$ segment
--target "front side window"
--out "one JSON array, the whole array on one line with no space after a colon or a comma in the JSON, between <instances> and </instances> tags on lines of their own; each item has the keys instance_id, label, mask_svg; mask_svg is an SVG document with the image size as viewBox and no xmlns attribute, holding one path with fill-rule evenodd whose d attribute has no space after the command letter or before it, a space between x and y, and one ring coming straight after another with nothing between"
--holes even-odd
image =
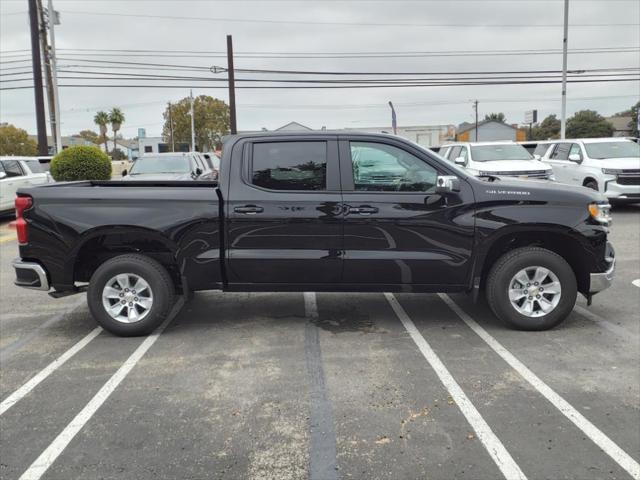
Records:
<instances>
[{"instance_id":1,"label":"front side window","mask_svg":"<svg viewBox=\"0 0 640 480\"><path fill-rule=\"evenodd\" d=\"M437 171L427 163L402 149L389 145L365 142L351 142L350 145L355 191L411 192L434 192L437 176Z\"/></svg>"},{"instance_id":2,"label":"front side window","mask_svg":"<svg viewBox=\"0 0 640 480\"><path fill-rule=\"evenodd\" d=\"M538 144L535 149L533 153L535 155L542 157L545 155L550 146L550 144Z\"/></svg>"},{"instance_id":3,"label":"front side window","mask_svg":"<svg viewBox=\"0 0 640 480\"><path fill-rule=\"evenodd\" d=\"M586 143L585 147L590 158L595 159L624 158L640 158L640 144L630 141L612 141L610 142Z\"/></svg>"},{"instance_id":4,"label":"front side window","mask_svg":"<svg viewBox=\"0 0 640 480\"><path fill-rule=\"evenodd\" d=\"M3 161L4 170L8 177L17 177L23 175L22 169L17 161L13 160Z\"/></svg>"},{"instance_id":5,"label":"front side window","mask_svg":"<svg viewBox=\"0 0 640 480\"><path fill-rule=\"evenodd\" d=\"M187 157L183 155L179 155L171 156L172 155L155 156L147 155L137 159L130 169L130 175L145 174L176 173L191 173L191 166Z\"/></svg>"},{"instance_id":6,"label":"front side window","mask_svg":"<svg viewBox=\"0 0 640 480\"><path fill-rule=\"evenodd\" d=\"M309 191L326 190L327 152L327 144L323 141L302 141L300 142L277 142L255 143L253 147L251 174L251 180L253 185L272 190Z\"/></svg>"},{"instance_id":7,"label":"front side window","mask_svg":"<svg viewBox=\"0 0 640 480\"><path fill-rule=\"evenodd\" d=\"M450 151L448 159L452 161L453 161L460 156L460 152L462 147L458 146L454 146Z\"/></svg>"},{"instance_id":8,"label":"front side window","mask_svg":"<svg viewBox=\"0 0 640 480\"><path fill-rule=\"evenodd\" d=\"M43 165L37 160L24 160L25 163L31 171L33 173L42 173L46 172L45 168L43 168Z\"/></svg>"},{"instance_id":9,"label":"front side window","mask_svg":"<svg viewBox=\"0 0 640 480\"><path fill-rule=\"evenodd\" d=\"M572 144L569 151L569 156L573 155L577 155L580 159L582 159L582 155L580 147L578 144Z\"/></svg>"},{"instance_id":10,"label":"front side window","mask_svg":"<svg viewBox=\"0 0 640 480\"><path fill-rule=\"evenodd\" d=\"M529 160L533 159L532 155L520 144L496 144L494 145L484 145L472 146L471 150L473 161L477 162L509 160Z\"/></svg>"}]
</instances>

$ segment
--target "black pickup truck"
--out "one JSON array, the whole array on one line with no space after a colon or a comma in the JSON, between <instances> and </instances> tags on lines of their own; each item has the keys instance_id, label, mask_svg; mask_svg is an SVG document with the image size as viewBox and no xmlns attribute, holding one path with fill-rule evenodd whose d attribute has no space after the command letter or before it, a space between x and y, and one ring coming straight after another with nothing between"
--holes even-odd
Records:
<instances>
[{"instance_id":1,"label":"black pickup truck","mask_svg":"<svg viewBox=\"0 0 640 480\"><path fill-rule=\"evenodd\" d=\"M20 189L16 201L20 258L15 260L16 285L48 291L55 297L87 289L88 306L96 320L106 329L122 336L148 333L164 320L175 295L202 290L246 291L473 292L485 290L490 307L498 317L513 327L530 330L548 329L562 321L573 308L578 291L588 298L610 285L615 267L614 252L607 240L610 217L605 198L592 190L544 181L505 180L494 177L474 177L434 153L411 142L389 135L320 132L299 134L262 133L231 136L224 143L219 181L163 182L89 181Z\"/></svg>"}]
</instances>

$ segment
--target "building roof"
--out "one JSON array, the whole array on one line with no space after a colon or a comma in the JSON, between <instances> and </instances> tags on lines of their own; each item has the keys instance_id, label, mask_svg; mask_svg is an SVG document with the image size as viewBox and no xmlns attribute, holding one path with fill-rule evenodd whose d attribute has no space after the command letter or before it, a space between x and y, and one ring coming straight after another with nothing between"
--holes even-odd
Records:
<instances>
[{"instance_id":1,"label":"building roof","mask_svg":"<svg viewBox=\"0 0 640 480\"><path fill-rule=\"evenodd\" d=\"M314 130L298 122L294 121L292 121L274 130L277 131L286 131L290 130L299 131L310 131Z\"/></svg>"},{"instance_id":2,"label":"building roof","mask_svg":"<svg viewBox=\"0 0 640 480\"><path fill-rule=\"evenodd\" d=\"M491 123L499 124L510 128L514 130L518 129L512 125L502 122L495 120L489 119L478 122L478 127ZM465 122L458 127L457 132L459 134L470 130L475 129L475 123L469 123Z\"/></svg>"}]
</instances>

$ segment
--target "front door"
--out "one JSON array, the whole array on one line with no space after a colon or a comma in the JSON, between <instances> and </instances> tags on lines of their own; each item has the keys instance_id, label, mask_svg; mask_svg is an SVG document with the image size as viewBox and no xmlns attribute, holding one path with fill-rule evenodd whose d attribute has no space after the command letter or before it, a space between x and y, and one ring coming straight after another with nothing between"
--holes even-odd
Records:
<instances>
[{"instance_id":1,"label":"front door","mask_svg":"<svg viewBox=\"0 0 640 480\"><path fill-rule=\"evenodd\" d=\"M229 172L231 187L227 195L227 246L230 284L253 284L256 289L287 289L286 285L331 285L340 281L342 264L342 202L336 137L308 137L293 136L280 139L254 140L235 147L243 150L233 154L234 162ZM242 155L242 161L234 161Z\"/></svg>"},{"instance_id":2,"label":"front door","mask_svg":"<svg viewBox=\"0 0 640 480\"><path fill-rule=\"evenodd\" d=\"M567 142L563 142L555 145L547 161L552 167L556 180L561 183L565 183L569 184L572 183L571 176L572 178L571 168L574 164L568 159L572 144Z\"/></svg>"},{"instance_id":3,"label":"front door","mask_svg":"<svg viewBox=\"0 0 640 480\"><path fill-rule=\"evenodd\" d=\"M439 174L449 174L442 165L423 151L392 139L382 141L378 138L370 141L340 140L340 153L343 193L345 207L344 242L345 250L343 280L344 284L377 284L380 289L400 285L406 290L435 288L440 285L462 285L467 281L474 238L473 195L471 188L464 180L460 180L461 192L443 195L435 192L436 179Z\"/></svg>"}]
</instances>

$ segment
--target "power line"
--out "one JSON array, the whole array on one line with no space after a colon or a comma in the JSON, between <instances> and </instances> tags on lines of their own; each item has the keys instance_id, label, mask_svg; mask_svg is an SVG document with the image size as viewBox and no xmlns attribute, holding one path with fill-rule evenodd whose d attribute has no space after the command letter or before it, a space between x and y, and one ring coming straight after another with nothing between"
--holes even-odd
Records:
<instances>
[{"instance_id":1,"label":"power line","mask_svg":"<svg viewBox=\"0 0 640 480\"><path fill-rule=\"evenodd\" d=\"M156 15L144 13L144 18L162 19L171 20L215 21L229 23L251 23L274 24L311 25L359 26L398 27L426 27L433 28L466 27L479 27L522 28L549 28L562 27L562 24L469 24L461 23L439 24L414 23L368 22L338 22L295 20L263 19L255 19L220 17L199 17ZM140 14L136 14L120 12L101 12L71 11L65 10L61 13L75 15L107 16L128 17L140 18ZM618 27L631 26L640 26L640 23L595 23L591 24L571 24L571 28L588 27L605 27L614 26Z\"/></svg>"}]
</instances>

